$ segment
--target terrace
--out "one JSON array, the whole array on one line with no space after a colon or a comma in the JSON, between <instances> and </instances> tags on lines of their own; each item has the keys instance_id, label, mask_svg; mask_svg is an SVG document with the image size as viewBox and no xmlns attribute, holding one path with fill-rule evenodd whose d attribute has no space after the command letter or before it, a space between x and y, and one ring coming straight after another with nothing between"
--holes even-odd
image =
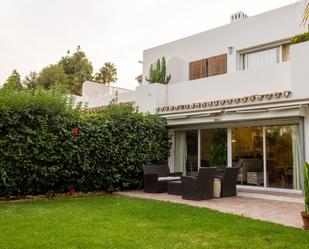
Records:
<instances>
[{"instance_id":1,"label":"terrace","mask_svg":"<svg viewBox=\"0 0 309 249\"><path fill-rule=\"evenodd\" d=\"M239 189L236 197L216 198L200 201L195 201L182 199L181 196L174 195L170 195L166 193L160 193L156 194L146 193L142 191L133 191L119 192L118 194L122 196L155 200L184 204L197 207L206 208L226 213L234 214L259 220L267 221L291 227L302 228L303 223L301 218L300 213L304 209L303 204L303 198L299 195L292 194L288 196L285 193L284 196L277 193L270 193L246 192Z\"/></svg>"}]
</instances>

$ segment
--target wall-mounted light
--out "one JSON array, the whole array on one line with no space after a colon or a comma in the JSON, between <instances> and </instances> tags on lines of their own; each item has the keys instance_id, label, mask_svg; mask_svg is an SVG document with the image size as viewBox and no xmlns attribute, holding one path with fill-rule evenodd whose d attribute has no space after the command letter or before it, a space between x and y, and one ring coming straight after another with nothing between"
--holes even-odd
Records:
<instances>
[{"instance_id":1,"label":"wall-mounted light","mask_svg":"<svg viewBox=\"0 0 309 249\"><path fill-rule=\"evenodd\" d=\"M228 53L230 54L234 53L233 52L234 47L233 46L229 46L228 49Z\"/></svg>"}]
</instances>

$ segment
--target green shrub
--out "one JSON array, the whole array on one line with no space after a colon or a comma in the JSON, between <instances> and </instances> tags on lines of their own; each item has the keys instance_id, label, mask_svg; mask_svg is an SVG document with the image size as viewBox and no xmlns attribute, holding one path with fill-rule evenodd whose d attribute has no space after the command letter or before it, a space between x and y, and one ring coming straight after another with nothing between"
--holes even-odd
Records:
<instances>
[{"instance_id":1,"label":"green shrub","mask_svg":"<svg viewBox=\"0 0 309 249\"><path fill-rule=\"evenodd\" d=\"M142 165L149 163L165 163L168 157L170 144L165 122L157 116L147 115L136 112L133 107L112 105L103 112L98 114L82 114L79 108L74 108L71 102L66 98L56 92L38 91L5 92L0 90L0 196L53 193L66 191L70 188L85 191L101 190L110 192L120 189L135 188L142 185ZM74 137L73 132L74 127L78 127L78 135Z\"/></svg>"},{"instance_id":2,"label":"green shrub","mask_svg":"<svg viewBox=\"0 0 309 249\"><path fill-rule=\"evenodd\" d=\"M309 214L309 164L306 162L305 161L304 168L304 191L305 193L304 197L305 207L305 212Z\"/></svg>"},{"instance_id":3,"label":"green shrub","mask_svg":"<svg viewBox=\"0 0 309 249\"><path fill-rule=\"evenodd\" d=\"M308 41L309 39L309 32L305 32L305 33L297 35L292 38L292 44L296 44Z\"/></svg>"}]
</instances>

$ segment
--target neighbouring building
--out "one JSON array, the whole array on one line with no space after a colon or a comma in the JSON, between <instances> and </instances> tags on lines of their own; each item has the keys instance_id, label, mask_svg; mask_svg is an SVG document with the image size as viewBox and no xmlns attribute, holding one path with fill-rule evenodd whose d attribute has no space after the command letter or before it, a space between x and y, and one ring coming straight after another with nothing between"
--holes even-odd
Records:
<instances>
[{"instance_id":1,"label":"neighbouring building","mask_svg":"<svg viewBox=\"0 0 309 249\"><path fill-rule=\"evenodd\" d=\"M241 188L265 189L300 193L303 185L303 162L309 158L309 41L292 45L291 40L293 36L307 31L307 27L301 26L305 2L303 1L251 17L241 12L232 15L230 24L145 50L143 54L143 67L142 84L133 91L118 93L117 102L134 102L141 112L157 113L166 119L172 138L173 143L169 165L171 170L182 171L189 175L197 174L198 168L211 166L222 167L240 166L238 181ZM150 65L163 56L167 59L167 71L172 77L168 85L146 82ZM96 90L91 90L88 96L90 107L98 107L108 103L113 97L111 91L108 95L96 96L96 100L90 100Z\"/></svg>"},{"instance_id":2,"label":"neighbouring building","mask_svg":"<svg viewBox=\"0 0 309 249\"><path fill-rule=\"evenodd\" d=\"M92 109L94 110L98 108L104 107L108 105L113 101L118 101L118 96L121 96L121 102L130 102L134 100L134 91L127 89L112 86L94 82L84 81L82 89L82 96L74 95L75 103L81 103L86 105L87 109Z\"/></svg>"}]
</instances>

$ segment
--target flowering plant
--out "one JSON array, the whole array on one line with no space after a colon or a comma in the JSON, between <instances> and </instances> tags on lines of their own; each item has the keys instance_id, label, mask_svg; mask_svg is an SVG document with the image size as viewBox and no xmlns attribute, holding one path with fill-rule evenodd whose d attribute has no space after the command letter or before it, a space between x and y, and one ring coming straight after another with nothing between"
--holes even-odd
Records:
<instances>
[{"instance_id":1,"label":"flowering plant","mask_svg":"<svg viewBox=\"0 0 309 249\"><path fill-rule=\"evenodd\" d=\"M77 136L78 134L78 128L74 127L76 128L73 128L73 136Z\"/></svg>"},{"instance_id":2,"label":"flowering plant","mask_svg":"<svg viewBox=\"0 0 309 249\"><path fill-rule=\"evenodd\" d=\"M77 191L73 188L72 188L68 189L68 190L67 194L71 196L75 194L76 192Z\"/></svg>"}]
</instances>

